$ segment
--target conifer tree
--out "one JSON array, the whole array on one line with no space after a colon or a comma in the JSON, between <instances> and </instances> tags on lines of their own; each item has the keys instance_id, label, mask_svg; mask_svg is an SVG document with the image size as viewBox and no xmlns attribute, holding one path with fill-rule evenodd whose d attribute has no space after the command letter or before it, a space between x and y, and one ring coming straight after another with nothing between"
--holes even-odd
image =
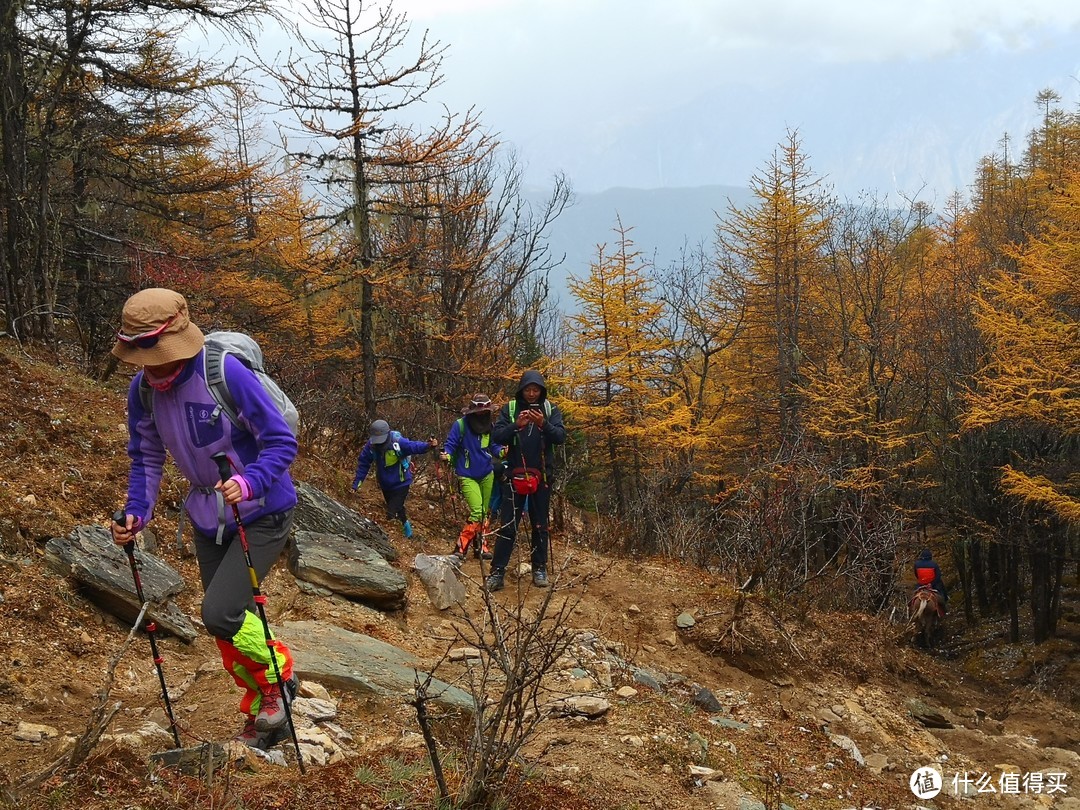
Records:
<instances>
[{"instance_id":1,"label":"conifer tree","mask_svg":"<svg viewBox=\"0 0 1080 810\"><path fill-rule=\"evenodd\" d=\"M664 423L672 401L662 396L658 384L667 345L657 330L664 306L654 299L645 266L630 237L630 229L619 223L615 229L617 241L610 254L602 244L586 278L571 277L567 285L580 307L566 319L568 343L565 361L567 384L562 392L567 411L589 439L599 458L593 459L610 485L611 503L603 503L620 516L626 516L631 499L641 494L645 447L650 463L678 444L679 434Z\"/></svg>"}]
</instances>

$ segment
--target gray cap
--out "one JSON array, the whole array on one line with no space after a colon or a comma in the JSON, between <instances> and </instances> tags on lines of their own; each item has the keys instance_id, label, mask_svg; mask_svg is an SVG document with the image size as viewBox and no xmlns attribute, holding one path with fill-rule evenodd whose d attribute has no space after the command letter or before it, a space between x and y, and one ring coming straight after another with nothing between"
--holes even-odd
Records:
<instances>
[{"instance_id":1,"label":"gray cap","mask_svg":"<svg viewBox=\"0 0 1080 810\"><path fill-rule=\"evenodd\" d=\"M388 438L390 430L388 422L380 419L373 422L370 427L369 436L371 444L376 445L382 444Z\"/></svg>"}]
</instances>

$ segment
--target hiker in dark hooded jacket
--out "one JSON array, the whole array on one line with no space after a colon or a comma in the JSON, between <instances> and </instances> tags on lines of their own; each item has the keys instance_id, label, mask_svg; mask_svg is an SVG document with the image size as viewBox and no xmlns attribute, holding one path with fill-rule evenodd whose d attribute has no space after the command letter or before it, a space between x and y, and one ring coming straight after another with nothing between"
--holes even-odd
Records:
<instances>
[{"instance_id":1,"label":"hiker in dark hooded jacket","mask_svg":"<svg viewBox=\"0 0 1080 810\"><path fill-rule=\"evenodd\" d=\"M277 658L277 670L293 694L297 688L290 649L276 638L269 647L254 601L252 585L233 513L227 506L236 506L243 522L254 569L261 582L288 541L297 496L288 470L297 453L297 438L254 373L232 354L224 357L224 380L240 414L239 425L223 415L207 385L202 331L190 321L186 298L170 289L145 289L129 297L122 310L122 328L111 352L124 362L141 367L128 391L128 453L131 463L123 524L111 524L114 543L124 546L152 519L167 452L192 486L183 506L194 528L196 556L204 592L200 615L206 630L214 636L225 668L244 692L239 709L247 716L244 728L236 739L251 747L266 748L282 737L288 719L270 652ZM225 452L237 473L222 483L214 454ZM152 410L144 405L140 388L144 379L152 390Z\"/></svg>"},{"instance_id":2,"label":"hiker in dark hooded jacket","mask_svg":"<svg viewBox=\"0 0 1080 810\"><path fill-rule=\"evenodd\" d=\"M504 587L505 572L514 548L518 526L523 513L527 508L532 528L531 543L532 582L536 587L548 587L547 571L551 483L555 466L553 446L565 443L566 434L561 411L547 400L547 388L543 377L538 370L528 370L522 376L513 399L501 408L491 433L491 441L506 447L506 480L502 485L502 502L499 528L490 575L486 580L489 591L497 591Z\"/></svg>"}]
</instances>

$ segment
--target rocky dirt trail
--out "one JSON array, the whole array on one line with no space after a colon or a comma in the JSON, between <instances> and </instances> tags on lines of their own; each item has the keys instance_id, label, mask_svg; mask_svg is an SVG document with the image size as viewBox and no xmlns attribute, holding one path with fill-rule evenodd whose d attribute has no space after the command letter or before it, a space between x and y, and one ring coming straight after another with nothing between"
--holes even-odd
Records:
<instances>
[{"instance_id":1,"label":"rocky dirt trail","mask_svg":"<svg viewBox=\"0 0 1080 810\"><path fill-rule=\"evenodd\" d=\"M666 560L627 560L600 555L580 530L555 539L562 568L551 608L566 606L575 641L546 679L549 693L605 700L609 708L593 720L580 715L547 717L525 752L532 765L514 808L830 808L863 807L1080 808L1080 701L1076 675L1080 617L1066 610L1060 639L1040 648L1004 645L990 624L964 632L953 622L946 654L928 655L901 641L898 627L876 617L808 611L756 597L739 599L730 579ZM85 524L102 523L122 499L125 479L123 379L97 386L66 365L22 355L10 342L0 347L0 571L0 787L50 763L84 728L109 664L130 629L92 606L70 580L50 572L42 563L44 542ZM121 705L109 731L120 738L101 743L74 778L49 780L22 807L434 808L431 775L413 707L327 686L325 696L337 708L331 726L345 756L339 763L309 766L308 773L251 758L235 763L211 781L146 768L148 753L170 747L146 639L138 636L117 667L110 700ZM415 552L445 553L454 529L447 505L418 488L411 505L418 538L408 543L391 532L409 579L407 609L384 613L348 600L308 592L280 565L265 582L272 623L322 621L396 645L451 682L466 683L466 663L441 661L448 650L464 646L472 632L463 614L435 610L408 564ZM236 695L208 636L187 645L167 636L160 642L179 723L189 739L224 740L237 731ZM344 494L351 474L307 454L295 466L295 475L381 522L377 501ZM189 618L199 616L194 560L175 547L173 519L155 521L160 555L192 584L178 599ZM917 799L908 784L913 772L933 764L943 774L946 789L933 798ZM535 611L543 594L511 579L498 601ZM483 616L477 561L466 562L468 615ZM452 773L459 756L454 729L443 729ZM163 501L179 500L182 483L167 478Z\"/></svg>"}]
</instances>

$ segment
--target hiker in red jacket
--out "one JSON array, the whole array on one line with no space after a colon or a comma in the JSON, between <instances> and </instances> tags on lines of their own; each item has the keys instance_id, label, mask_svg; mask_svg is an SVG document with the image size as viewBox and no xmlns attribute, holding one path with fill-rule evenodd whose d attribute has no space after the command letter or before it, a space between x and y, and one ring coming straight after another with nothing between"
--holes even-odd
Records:
<instances>
[{"instance_id":1,"label":"hiker in red jacket","mask_svg":"<svg viewBox=\"0 0 1080 810\"><path fill-rule=\"evenodd\" d=\"M948 594L943 582L940 568L937 562L933 560L932 552L928 549L923 549L914 565L914 571L918 584L917 588L927 587L938 594L942 615L946 612Z\"/></svg>"}]
</instances>

